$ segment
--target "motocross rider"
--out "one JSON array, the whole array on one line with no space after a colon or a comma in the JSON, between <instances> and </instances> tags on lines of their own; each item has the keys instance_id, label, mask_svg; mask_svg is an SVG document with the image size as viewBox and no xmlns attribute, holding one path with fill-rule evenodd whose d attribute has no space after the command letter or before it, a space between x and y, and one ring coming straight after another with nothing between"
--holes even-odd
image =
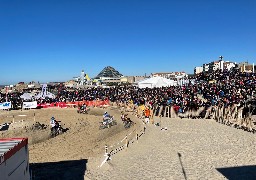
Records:
<instances>
[{"instance_id":1,"label":"motocross rider","mask_svg":"<svg viewBox=\"0 0 256 180\"><path fill-rule=\"evenodd\" d=\"M57 129L59 125L59 124L55 118L53 116L50 121L51 128L51 132L52 131L54 127L57 131Z\"/></svg>"},{"instance_id":2,"label":"motocross rider","mask_svg":"<svg viewBox=\"0 0 256 180\"><path fill-rule=\"evenodd\" d=\"M106 112L103 114L103 123L105 126L108 122L109 123L110 118L111 118L109 114Z\"/></svg>"}]
</instances>

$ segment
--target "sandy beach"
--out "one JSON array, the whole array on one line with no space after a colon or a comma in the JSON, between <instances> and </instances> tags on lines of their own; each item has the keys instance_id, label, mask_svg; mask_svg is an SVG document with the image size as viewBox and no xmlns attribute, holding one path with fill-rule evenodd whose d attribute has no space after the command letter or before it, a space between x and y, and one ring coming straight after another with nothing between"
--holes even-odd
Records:
<instances>
[{"instance_id":1,"label":"sandy beach","mask_svg":"<svg viewBox=\"0 0 256 180\"><path fill-rule=\"evenodd\" d=\"M112 156L110 161L99 167L104 159L105 145L109 146L115 144L124 138L127 134L131 134L129 141L136 136L132 133L144 127L141 120L135 117L130 114L131 119L137 123L129 129L125 129L120 119L120 111L116 108L111 107L106 110L116 118L118 124L108 129L99 130L99 123L102 119L102 115L106 109L96 108L92 108L88 115L84 114L78 114L74 108L66 109L56 108L22 111L1 112L1 123L6 121L9 116L28 115L26 116L21 116L25 122L34 123L33 118L35 112L37 122L49 124L49 119L53 116L60 120L64 127L69 128L67 132L54 138L49 139L49 129L41 130L33 130L18 128L5 131L1 131L2 138L11 137L29 137L29 159L34 179L145 179L254 179L256 170L255 134L236 129L225 125L220 124L212 120L201 120L160 118L154 117L155 123L160 123L160 127L152 124L147 124L145 133L138 140L131 144L125 149ZM167 130L161 130L161 128L167 128Z\"/></svg>"},{"instance_id":2,"label":"sandy beach","mask_svg":"<svg viewBox=\"0 0 256 180\"><path fill-rule=\"evenodd\" d=\"M142 136L138 143L130 146L127 150L113 156L112 160L101 169L88 170L88 178L91 179L170 179L226 179L255 179L256 175L256 161L254 157L256 157L255 147L256 143L255 138L255 134L250 133L220 124L212 120L201 120L175 119L161 118L162 126L148 125L145 136ZM160 129L167 126L167 130ZM160 122L159 118L155 121Z\"/></svg>"},{"instance_id":3,"label":"sandy beach","mask_svg":"<svg viewBox=\"0 0 256 180\"><path fill-rule=\"evenodd\" d=\"M44 130L32 130L29 128L22 128L20 122L10 126L8 131L0 131L1 138L18 137L29 137L29 153L30 167L32 170L34 179L79 179L81 174L79 174L79 178L77 178L77 173L72 172L72 166L77 163L78 163L80 167L81 162L84 166L81 171L83 178L86 171L87 162L91 159L97 164L101 163L105 150L105 146L106 144L110 145L115 143L117 139L121 139L131 132L136 128L140 128L141 124L137 123L129 129L125 129L120 118L120 111L113 107L108 109L96 108L91 108L88 114L79 114L76 112L77 108L68 108L64 109L58 108L52 108L22 111L1 111L1 123L8 122L12 122L12 116L15 115L15 122L21 121L21 118L24 119L24 126L30 126L35 123L34 120L34 112L36 115L36 120L42 124L49 125L50 119L53 115L57 120L61 121L62 126L69 129L67 132L54 138L49 138L50 128L48 127ZM108 111L114 118L117 122L117 125L113 126L108 129L99 130L99 122L102 121L102 116L104 111ZM141 121L133 117L132 120L139 123ZM67 178L64 172L70 172ZM68 167L70 171L66 171ZM49 171L50 168L54 171ZM54 167L53 169L48 167ZM58 171L55 171L57 167Z\"/></svg>"}]
</instances>

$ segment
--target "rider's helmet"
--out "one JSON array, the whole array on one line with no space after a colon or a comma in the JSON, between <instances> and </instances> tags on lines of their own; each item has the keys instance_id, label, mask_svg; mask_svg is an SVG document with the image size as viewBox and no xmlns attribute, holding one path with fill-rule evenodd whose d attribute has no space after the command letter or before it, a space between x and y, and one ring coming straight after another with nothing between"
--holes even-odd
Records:
<instances>
[{"instance_id":1,"label":"rider's helmet","mask_svg":"<svg viewBox=\"0 0 256 180\"><path fill-rule=\"evenodd\" d=\"M107 110L104 114L106 115L107 114Z\"/></svg>"},{"instance_id":2,"label":"rider's helmet","mask_svg":"<svg viewBox=\"0 0 256 180\"><path fill-rule=\"evenodd\" d=\"M54 117L52 117L50 121L50 124L55 124L55 120L56 121Z\"/></svg>"}]
</instances>

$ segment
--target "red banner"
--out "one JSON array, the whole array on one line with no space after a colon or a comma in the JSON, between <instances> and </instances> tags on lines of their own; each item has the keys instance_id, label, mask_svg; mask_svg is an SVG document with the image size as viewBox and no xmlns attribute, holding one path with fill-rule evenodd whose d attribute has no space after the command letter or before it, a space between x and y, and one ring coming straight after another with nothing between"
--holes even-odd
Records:
<instances>
[{"instance_id":1,"label":"red banner","mask_svg":"<svg viewBox=\"0 0 256 180\"><path fill-rule=\"evenodd\" d=\"M79 106L83 104L87 104L85 105L88 106L98 107L106 105L110 105L109 100L105 100L103 101L99 100L96 100L92 101L84 101L68 102L64 102L50 103L46 103L38 104L38 107L42 108L55 107L65 108L70 107L74 107L72 108Z\"/></svg>"}]
</instances>

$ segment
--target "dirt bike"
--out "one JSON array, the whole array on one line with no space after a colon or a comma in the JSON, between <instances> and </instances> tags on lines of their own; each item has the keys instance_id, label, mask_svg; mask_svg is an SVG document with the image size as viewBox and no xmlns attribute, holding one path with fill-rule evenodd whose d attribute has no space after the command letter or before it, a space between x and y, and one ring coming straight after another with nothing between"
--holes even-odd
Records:
<instances>
[{"instance_id":1,"label":"dirt bike","mask_svg":"<svg viewBox=\"0 0 256 180\"><path fill-rule=\"evenodd\" d=\"M33 127L29 127L29 129L34 130L43 130L47 128L48 127L44 124L42 124L38 122L36 122L36 123L31 126Z\"/></svg>"},{"instance_id":2,"label":"dirt bike","mask_svg":"<svg viewBox=\"0 0 256 180\"><path fill-rule=\"evenodd\" d=\"M78 108L77 113L82 114L88 114L89 109L85 108L86 109L80 108Z\"/></svg>"},{"instance_id":3,"label":"dirt bike","mask_svg":"<svg viewBox=\"0 0 256 180\"><path fill-rule=\"evenodd\" d=\"M128 119L123 121L125 129L127 129L134 125L135 124L132 120L131 121L129 117Z\"/></svg>"},{"instance_id":4,"label":"dirt bike","mask_svg":"<svg viewBox=\"0 0 256 180\"><path fill-rule=\"evenodd\" d=\"M65 131L61 125L60 122L62 121L58 121L58 124L51 128L50 137L52 137L52 138L57 136L58 135L64 133L62 132L66 132Z\"/></svg>"},{"instance_id":5,"label":"dirt bike","mask_svg":"<svg viewBox=\"0 0 256 180\"><path fill-rule=\"evenodd\" d=\"M103 129L108 128L112 126L117 125L116 119L115 121L113 118L113 116L107 119L102 122L100 122L100 124L99 129Z\"/></svg>"}]
</instances>

